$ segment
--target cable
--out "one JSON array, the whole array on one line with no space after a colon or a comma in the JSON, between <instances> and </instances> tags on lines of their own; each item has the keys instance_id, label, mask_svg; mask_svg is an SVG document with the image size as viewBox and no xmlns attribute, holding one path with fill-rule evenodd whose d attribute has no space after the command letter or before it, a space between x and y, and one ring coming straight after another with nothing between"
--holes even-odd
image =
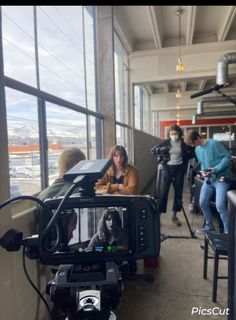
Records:
<instances>
[{"instance_id":1,"label":"cable","mask_svg":"<svg viewBox=\"0 0 236 320\"><path fill-rule=\"evenodd\" d=\"M26 266L25 258L26 254L26 246L23 246L23 259L22 261L23 265L23 269L26 277L30 284L40 297L44 303L46 307L49 314L49 318L52 319L51 314L51 312L49 306L47 302L41 293L36 286L35 286L28 273ZM7 200L1 204L0 205L0 209L4 208L4 207L13 202L15 202L21 200L31 200L36 202L42 206L49 215L51 215L51 213L49 209L45 203L41 200L35 197L31 196L17 196L19 197L12 198L8 200ZM57 229L58 235L59 233L59 229Z\"/></svg>"},{"instance_id":2,"label":"cable","mask_svg":"<svg viewBox=\"0 0 236 320\"><path fill-rule=\"evenodd\" d=\"M63 206L65 201L69 198L73 191L77 186L77 183L73 183L71 187L69 189L66 194L61 201L55 213L52 217L48 224L43 232L39 241L39 253L42 249L42 243L46 235L50 229L55 223L57 219L57 217L60 213L61 209ZM49 250L48 248L44 248L45 250L49 252L55 251L57 248L55 249L54 250L55 247L54 245L53 249L51 247L50 251ZM55 241L58 242L58 239Z\"/></svg>"},{"instance_id":3,"label":"cable","mask_svg":"<svg viewBox=\"0 0 236 320\"><path fill-rule=\"evenodd\" d=\"M18 196L14 198L7 200L1 204L0 205L0 209L1 209L11 203L20 200L31 200L36 202L42 206L47 213L49 217L53 214L52 213L49 209L47 205L41 200L33 196L27 196L21 195L23 196ZM56 230L56 238L55 245L51 248L44 248L49 252L55 252L60 244L61 236L58 224L57 223L56 225L54 221L55 226ZM42 252L42 239L40 239L39 246L39 252ZM48 228L46 228L43 233L44 235L44 233ZM50 221L51 222L52 218ZM48 225L46 226L48 227Z\"/></svg>"},{"instance_id":4,"label":"cable","mask_svg":"<svg viewBox=\"0 0 236 320\"><path fill-rule=\"evenodd\" d=\"M26 255L26 246L23 246L23 254L22 259L23 269L26 277L30 284L42 300L43 301L45 305L49 315L49 319L53 320L52 319L50 308L46 300L39 290L35 285L31 279L27 270L26 265L25 257Z\"/></svg>"}]
</instances>

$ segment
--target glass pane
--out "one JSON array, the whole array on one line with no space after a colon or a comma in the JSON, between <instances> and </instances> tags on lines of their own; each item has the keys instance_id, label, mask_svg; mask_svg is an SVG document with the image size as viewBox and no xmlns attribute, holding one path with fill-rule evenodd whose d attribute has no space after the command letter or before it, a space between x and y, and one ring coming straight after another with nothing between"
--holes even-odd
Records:
<instances>
[{"instance_id":1,"label":"glass pane","mask_svg":"<svg viewBox=\"0 0 236 320\"><path fill-rule=\"evenodd\" d=\"M89 116L89 126L88 130L89 134L89 159L97 159L97 149L96 132L96 118L92 116Z\"/></svg>"},{"instance_id":2,"label":"glass pane","mask_svg":"<svg viewBox=\"0 0 236 320\"><path fill-rule=\"evenodd\" d=\"M116 120L121 122L123 110L123 89L122 60L122 47L120 42L117 36L115 34L114 39L114 62L115 82L115 95L116 115Z\"/></svg>"},{"instance_id":3,"label":"glass pane","mask_svg":"<svg viewBox=\"0 0 236 320\"><path fill-rule=\"evenodd\" d=\"M47 137L48 141L48 149L49 183L50 185L58 176L58 159L60 154L64 149L72 147L77 147L81 149L87 157L87 137L86 120L86 116L80 113L51 103L47 103L46 106Z\"/></svg>"},{"instance_id":4,"label":"glass pane","mask_svg":"<svg viewBox=\"0 0 236 320\"><path fill-rule=\"evenodd\" d=\"M55 95L84 107L86 106L85 99L85 82L83 42L82 6L37 6L38 34L39 51L40 85L41 89Z\"/></svg>"},{"instance_id":5,"label":"glass pane","mask_svg":"<svg viewBox=\"0 0 236 320\"><path fill-rule=\"evenodd\" d=\"M129 161L131 161L131 153L132 155L131 146L131 129L118 125L116 125L116 143L125 147L126 150L129 157Z\"/></svg>"},{"instance_id":6,"label":"glass pane","mask_svg":"<svg viewBox=\"0 0 236 320\"><path fill-rule=\"evenodd\" d=\"M116 112L116 120L128 124L129 120L128 105L128 66L127 62L128 60L128 56L122 44L116 34L114 36L114 61L115 83L115 90Z\"/></svg>"},{"instance_id":7,"label":"glass pane","mask_svg":"<svg viewBox=\"0 0 236 320\"><path fill-rule=\"evenodd\" d=\"M236 154L236 126L234 125L232 125L231 128L231 154L235 156Z\"/></svg>"},{"instance_id":8,"label":"glass pane","mask_svg":"<svg viewBox=\"0 0 236 320\"><path fill-rule=\"evenodd\" d=\"M5 75L13 78L19 81L23 82L32 86L36 86L35 52L34 41L34 33L33 10L33 6L2 6L2 17L3 39L4 68Z\"/></svg>"},{"instance_id":9,"label":"glass pane","mask_svg":"<svg viewBox=\"0 0 236 320\"><path fill-rule=\"evenodd\" d=\"M149 96L147 92L144 88L142 88L143 96L143 131L149 133L150 129L150 101Z\"/></svg>"},{"instance_id":10,"label":"glass pane","mask_svg":"<svg viewBox=\"0 0 236 320\"><path fill-rule=\"evenodd\" d=\"M220 141L228 148L229 148L230 144L230 139L231 139L229 127L227 126L212 126L210 127L209 128L209 138Z\"/></svg>"},{"instance_id":11,"label":"glass pane","mask_svg":"<svg viewBox=\"0 0 236 320\"><path fill-rule=\"evenodd\" d=\"M36 98L14 90L6 88L7 121L8 131L9 161L11 196L16 196L22 194L27 194L31 195L37 193L41 188L39 142L38 118L37 107L37 100Z\"/></svg>"},{"instance_id":12,"label":"glass pane","mask_svg":"<svg viewBox=\"0 0 236 320\"><path fill-rule=\"evenodd\" d=\"M84 23L85 45L85 52L86 74L87 96L87 105L88 109L95 111L96 111L96 98L95 75L95 58L94 49L95 51L94 44L94 11L93 6L86 6L84 12Z\"/></svg>"},{"instance_id":13,"label":"glass pane","mask_svg":"<svg viewBox=\"0 0 236 320\"><path fill-rule=\"evenodd\" d=\"M134 86L134 99L135 123L135 128L141 130L141 109L142 111L141 100L140 87L138 86Z\"/></svg>"}]
</instances>

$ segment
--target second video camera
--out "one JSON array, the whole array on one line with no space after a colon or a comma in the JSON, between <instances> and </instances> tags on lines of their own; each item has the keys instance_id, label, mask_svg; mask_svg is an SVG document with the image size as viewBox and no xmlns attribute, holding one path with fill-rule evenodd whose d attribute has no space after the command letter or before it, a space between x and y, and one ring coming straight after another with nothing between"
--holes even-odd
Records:
<instances>
[{"instance_id":1,"label":"second video camera","mask_svg":"<svg viewBox=\"0 0 236 320\"><path fill-rule=\"evenodd\" d=\"M170 159L170 155L169 153L170 147L165 146L163 147L155 147L151 150L154 156L156 156L159 162L162 162L167 163Z\"/></svg>"}]
</instances>

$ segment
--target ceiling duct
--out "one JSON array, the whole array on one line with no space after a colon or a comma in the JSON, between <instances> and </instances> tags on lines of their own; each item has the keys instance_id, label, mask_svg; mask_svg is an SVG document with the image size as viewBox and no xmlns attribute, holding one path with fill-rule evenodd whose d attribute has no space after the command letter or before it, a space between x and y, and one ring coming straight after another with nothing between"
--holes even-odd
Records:
<instances>
[{"instance_id":1,"label":"ceiling duct","mask_svg":"<svg viewBox=\"0 0 236 320\"><path fill-rule=\"evenodd\" d=\"M221 117L230 116L235 116L235 111L233 110L229 110L227 111L218 111L210 112L206 112L203 114L196 114L192 116L192 124L195 125L197 124L197 118L207 118L216 117L223 116Z\"/></svg>"},{"instance_id":2,"label":"ceiling duct","mask_svg":"<svg viewBox=\"0 0 236 320\"><path fill-rule=\"evenodd\" d=\"M197 120L197 118L202 117L208 117L221 116L219 115L226 116L235 116L236 114L235 107L232 107L234 108L230 110L216 111L214 107L212 107L212 111L209 111L209 106L210 105L206 106L205 104L214 103L219 103L223 104L228 107L229 102L230 103L227 98L228 97L221 96L217 96L215 97L207 97L200 99L202 100L197 103L197 111L195 115L193 115L192 120L192 124L196 124ZM236 99L236 96L232 96L232 99ZM205 109L207 107L208 108L207 113Z\"/></svg>"},{"instance_id":3,"label":"ceiling duct","mask_svg":"<svg viewBox=\"0 0 236 320\"><path fill-rule=\"evenodd\" d=\"M221 57L219 62L217 64L217 81L216 81L218 85L222 85L225 86L229 84L228 73L228 65L234 63L236 63L236 53L234 52L230 53L228 53Z\"/></svg>"},{"instance_id":4,"label":"ceiling duct","mask_svg":"<svg viewBox=\"0 0 236 320\"><path fill-rule=\"evenodd\" d=\"M199 115L204 114L204 107L206 103L227 103L228 105L229 101L228 102L227 97L221 96L217 96L215 97L207 97L200 99L202 100L197 103L197 113L195 114ZM236 99L236 96L233 96L230 98L235 99Z\"/></svg>"}]
</instances>

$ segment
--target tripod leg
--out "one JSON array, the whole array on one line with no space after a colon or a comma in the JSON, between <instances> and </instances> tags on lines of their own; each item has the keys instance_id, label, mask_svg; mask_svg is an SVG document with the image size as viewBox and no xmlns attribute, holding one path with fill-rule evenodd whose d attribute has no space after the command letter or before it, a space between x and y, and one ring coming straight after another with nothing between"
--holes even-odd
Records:
<instances>
[{"instance_id":1,"label":"tripod leg","mask_svg":"<svg viewBox=\"0 0 236 320\"><path fill-rule=\"evenodd\" d=\"M192 230L190 225L184 208L182 204L182 201L178 198L177 197L177 201L181 208L184 214L185 219L190 232L191 238L195 238L194 232ZM169 174L171 181L172 184L174 188L175 193L176 195L176 185L174 180L173 179L169 166L166 164L165 163L166 169L169 173ZM182 168L181 169L182 171Z\"/></svg>"},{"instance_id":2,"label":"tripod leg","mask_svg":"<svg viewBox=\"0 0 236 320\"><path fill-rule=\"evenodd\" d=\"M185 210L182 204L182 200L181 202L178 198L178 201L184 214L185 219L190 232L192 238L196 237L195 236L193 231L192 230L187 217Z\"/></svg>"}]
</instances>

